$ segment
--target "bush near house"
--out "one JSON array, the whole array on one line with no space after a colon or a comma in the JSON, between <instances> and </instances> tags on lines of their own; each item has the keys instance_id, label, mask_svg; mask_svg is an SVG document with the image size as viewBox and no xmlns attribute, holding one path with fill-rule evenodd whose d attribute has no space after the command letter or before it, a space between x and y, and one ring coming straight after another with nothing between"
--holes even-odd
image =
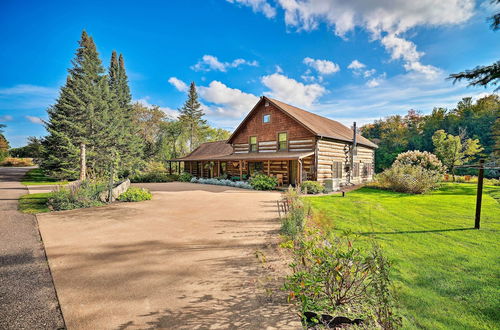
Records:
<instances>
[{"instance_id":1,"label":"bush near house","mask_svg":"<svg viewBox=\"0 0 500 330\"><path fill-rule=\"evenodd\" d=\"M253 189L251 185L246 182L242 181L233 181L225 179L219 180L220 179L210 178L199 178L193 177L190 182L193 183L208 184L233 187L245 189Z\"/></svg>"},{"instance_id":2,"label":"bush near house","mask_svg":"<svg viewBox=\"0 0 500 330\"><path fill-rule=\"evenodd\" d=\"M278 182L276 178L275 177L271 177L260 173L250 178L249 182L253 189L258 190L273 190L277 186Z\"/></svg>"},{"instance_id":3,"label":"bush near house","mask_svg":"<svg viewBox=\"0 0 500 330\"><path fill-rule=\"evenodd\" d=\"M321 183L314 181L305 181L300 184L300 186L301 190L305 193L310 194L317 194L325 192L325 188Z\"/></svg>"},{"instance_id":4,"label":"bush near house","mask_svg":"<svg viewBox=\"0 0 500 330\"><path fill-rule=\"evenodd\" d=\"M51 193L51 195L48 199L47 204L50 210L58 211L61 210L69 210L73 209L100 206L105 204L99 198L99 194L103 191L107 189L107 185L105 183L97 182L93 182L88 180L74 185L70 187L61 187L57 190Z\"/></svg>"},{"instance_id":5,"label":"bush near house","mask_svg":"<svg viewBox=\"0 0 500 330\"><path fill-rule=\"evenodd\" d=\"M391 167L375 177L375 182L370 186L406 193L421 194L438 187L439 183L443 177L445 168L436 156L428 152L412 151L408 151L398 155L395 161Z\"/></svg>"},{"instance_id":6,"label":"bush near house","mask_svg":"<svg viewBox=\"0 0 500 330\"><path fill-rule=\"evenodd\" d=\"M129 187L126 192L122 193L118 198L119 201L126 202L137 202L141 201L150 200L152 199L152 195L150 191L144 188L134 187Z\"/></svg>"},{"instance_id":7,"label":"bush near house","mask_svg":"<svg viewBox=\"0 0 500 330\"><path fill-rule=\"evenodd\" d=\"M421 194L433 189L437 188L442 177L442 175L434 171L429 171L419 166L405 165L394 165L375 177L375 181L372 186L393 191L416 194Z\"/></svg>"},{"instance_id":8,"label":"bush near house","mask_svg":"<svg viewBox=\"0 0 500 330\"><path fill-rule=\"evenodd\" d=\"M184 172L182 174L178 176L178 181L183 182L191 182L191 181L193 177L190 173Z\"/></svg>"},{"instance_id":9,"label":"bush near house","mask_svg":"<svg viewBox=\"0 0 500 330\"><path fill-rule=\"evenodd\" d=\"M400 153L397 157L393 164L394 165L407 165L418 166L430 171L436 171L444 174L446 171L446 169L436 155L426 151L414 150Z\"/></svg>"}]
</instances>

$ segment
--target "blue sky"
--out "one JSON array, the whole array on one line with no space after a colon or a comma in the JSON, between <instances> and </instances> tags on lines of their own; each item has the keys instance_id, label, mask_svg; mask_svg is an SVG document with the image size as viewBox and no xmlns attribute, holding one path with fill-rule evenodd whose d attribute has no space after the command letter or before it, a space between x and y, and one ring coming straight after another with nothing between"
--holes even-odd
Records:
<instances>
[{"instance_id":1,"label":"blue sky","mask_svg":"<svg viewBox=\"0 0 500 330\"><path fill-rule=\"evenodd\" d=\"M233 129L250 109L260 95L268 95L348 124L355 120L361 124L392 114L403 114L412 108L428 114L435 106L451 107L464 96L480 97L493 89L466 88L465 83L453 85L446 77L450 73L497 61L500 53L499 34L490 30L486 18L495 10L489 3L470 0L373 1L361 0L263 0L93 1L20 1L2 0L0 7L0 122L7 125L4 133L13 147L25 145L27 136L43 136L45 132L42 121L47 119L46 108L54 102L63 83L83 28L93 36L103 61L107 67L112 49L124 54L134 101L158 105L173 117L185 98L185 84L194 81L199 87L200 96L209 121L214 126Z\"/></svg>"}]
</instances>

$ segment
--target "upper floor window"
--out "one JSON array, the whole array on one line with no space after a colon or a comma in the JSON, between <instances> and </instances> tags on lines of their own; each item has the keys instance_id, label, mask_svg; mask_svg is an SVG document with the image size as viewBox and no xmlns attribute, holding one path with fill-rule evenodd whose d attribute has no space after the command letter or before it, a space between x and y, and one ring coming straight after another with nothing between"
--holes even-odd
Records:
<instances>
[{"instance_id":1,"label":"upper floor window","mask_svg":"<svg viewBox=\"0 0 500 330\"><path fill-rule=\"evenodd\" d=\"M278 150L280 151L287 150L287 133L285 132L281 132L283 133L278 133Z\"/></svg>"},{"instance_id":2,"label":"upper floor window","mask_svg":"<svg viewBox=\"0 0 500 330\"><path fill-rule=\"evenodd\" d=\"M265 114L263 117L263 123L270 123L270 116L269 114Z\"/></svg>"},{"instance_id":3,"label":"upper floor window","mask_svg":"<svg viewBox=\"0 0 500 330\"><path fill-rule=\"evenodd\" d=\"M256 152L257 150L257 137L255 136L251 136L249 140L249 148L250 152Z\"/></svg>"}]
</instances>

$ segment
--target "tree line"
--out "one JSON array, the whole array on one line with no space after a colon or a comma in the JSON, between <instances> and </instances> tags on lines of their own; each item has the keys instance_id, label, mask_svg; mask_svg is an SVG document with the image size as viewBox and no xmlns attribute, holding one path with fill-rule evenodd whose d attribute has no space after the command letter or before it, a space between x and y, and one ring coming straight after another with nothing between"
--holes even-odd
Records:
<instances>
[{"instance_id":1,"label":"tree line","mask_svg":"<svg viewBox=\"0 0 500 330\"><path fill-rule=\"evenodd\" d=\"M105 177L112 173L126 176L145 167L148 161L157 160L161 161L182 156L191 151L205 141L226 140L229 136L229 131L211 127L207 124L196 90L195 84L191 83L186 102L179 111L179 118L169 117L159 106L146 106L139 103L133 103L123 55L112 52L110 63L106 71L102 63L93 38L83 31L65 83L54 105L48 107L47 136L40 138L30 137L27 147L12 149L10 153L18 157L31 156L36 158L41 168L56 177L67 179L80 179Z\"/></svg>"},{"instance_id":2,"label":"tree line","mask_svg":"<svg viewBox=\"0 0 500 330\"><path fill-rule=\"evenodd\" d=\"M395 115L378 120L371 124L364 125L361 129L363 135L378 144L379 148L375 152L375 161L376 171L380 172L389 167L400 153L411 150L427 151L442 155L441 159L451 171L457 164L475 161L477 157L486 158L492 162L497 161L500 154L500 97L494 94L480 98L474 103L471 97L463 98L454 109L441 108L434 108L431 114L426 115L411 109L405 116ZM460 155L460 160L448 161Z\"/></svg>"}]
</instances>

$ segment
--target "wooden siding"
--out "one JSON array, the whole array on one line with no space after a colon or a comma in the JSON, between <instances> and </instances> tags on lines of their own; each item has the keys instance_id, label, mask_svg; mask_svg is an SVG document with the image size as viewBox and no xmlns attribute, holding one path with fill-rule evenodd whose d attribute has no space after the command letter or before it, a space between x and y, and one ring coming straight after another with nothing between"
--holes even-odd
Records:
<instances>
[{"instance_id":1,"label":"wooden siding","mask_svg":"<svg viewBox=\"0 0 500 330\"><path fill-rule=\"evenodd\" d=\"M276 151L277 132L286 132L289 142L293 141L308 140L314 141L315 135L295 120L272 105L265 106L265 102L261 102L257 109L247 118L244 124L233 138L232 143L236 151L237 146L242 153L245 146L248 152L248 142L250 136L256 136L258 141L259 151L273 150L271 149L262 147L274 144ZM263 115L270 114L270 123L263 123Z\"/></svg>"},{"instance_id":2,"label":"wooden siding","mask_svg":"<svg viewBox=\"0 0 500 330\"><path fill-rule=\"evenodd\" d=\"M345 170L346 162L349 162L349 155L347 154L349 145L342 142L332 141L324 139L320 139L318 142L318 156L317 179L318 181L322 182L327 179L338 179L332 177L338 167L338 162L341 162L341 178L339 178L339 184L345 184L347 174ZM359 175L352 178L351 182L356 183L371 181L373 175L374 155L374 151L375 150L357 145L357 155L354 156L354 162L359 169Z\"/></svg>"}]
</instances>

